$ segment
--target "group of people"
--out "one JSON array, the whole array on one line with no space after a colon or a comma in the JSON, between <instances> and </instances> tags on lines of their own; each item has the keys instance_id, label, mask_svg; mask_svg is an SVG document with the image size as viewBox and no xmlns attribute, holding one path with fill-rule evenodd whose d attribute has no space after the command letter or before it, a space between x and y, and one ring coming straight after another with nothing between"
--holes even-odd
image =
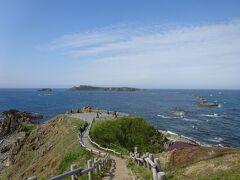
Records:
<instances>
[{"instance_id":1,"label":"group of people","mask_svg":"<svg viewBox=\"0 0 240 180\"><path fill-rule=\"evenodd\" d=\"M90 106L87 106L83 107L83 109L79 109L81 108L74 110L71 109L70 112L67 112L71 114L74 113L88 112L89 113L93 112L93 108ZM112 115L114 117L112 118L117 118L118 116L117 112L116 111L112 112L110 111L108 111L106 112L108 116ZM97 115L96 118L101 118L102 114L102 113L101 111L97 111Z\"/></svg>"},{"instance_id":2,"label":"group of people","mask_svg":"<svg viewBox=\"0 0 240 180\"><path fill-rule=\"evenodd\" d=\"M117 118L117 112L113 111L115 112L111 112L107 111L107 114L108 116L111 115L115 118ZM103 115L102 114L101 112L97 112L97 118L99 118Z\"/></svg>"},{"instance_id":3,"label":"group of people","mask_svg":"<svg viewBox=\"0 0 240 180\"><path fill-rule=\"evenodd\" d=\"M89 106L85 106L87 107L83 107L83 109L86 113L87 112L91 113L93 108Z\"/></svg>"}]
</instances>

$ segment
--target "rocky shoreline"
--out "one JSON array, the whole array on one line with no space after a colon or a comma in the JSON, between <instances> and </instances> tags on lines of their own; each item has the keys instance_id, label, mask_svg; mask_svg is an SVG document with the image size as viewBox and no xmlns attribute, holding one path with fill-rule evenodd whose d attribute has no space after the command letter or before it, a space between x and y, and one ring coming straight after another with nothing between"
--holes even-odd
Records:
<instances>
[{"instance_id":1,"label":"rocky shoreline","mask_svg":"<svg viewBox=\"0 0 240 180\"><path fill-rule=\"evenodd\" d=\"M158 131L160 132L166 136L167 136L169 140L175 142L175 141L179 141L195 145L203 145L198 142L182 135L179 135L170 131L166 131L160 130Z\"/></svg>"},{"instance_id":2,"label":"rocky shoreline","mask_svg":"<svg viewBox=\"0 0 240 180\"><path fill-rule=\"evenodd\" d=\"M197 141L191 138L181 135L175 133L170 131L164 131L159 129L158 131L165 135L168 139L169 140L168 144L165 144L165 148L167 151L175 149L181 149L187 147L192 147L196 146L203 147L213 147L210 145L204 144Z\"/></svg>"}]
</instances>

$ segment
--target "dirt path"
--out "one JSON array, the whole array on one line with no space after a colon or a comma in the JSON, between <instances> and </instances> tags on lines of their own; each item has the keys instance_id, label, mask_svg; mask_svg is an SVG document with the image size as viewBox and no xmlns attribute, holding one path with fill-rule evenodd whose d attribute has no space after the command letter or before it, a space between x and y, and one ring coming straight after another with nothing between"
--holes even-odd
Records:
<instances>
[{"instance_id":1,"label":"dirt path","mask_svg":"<svg viewBox=\"0 0 240 180\"><path fill-rule=\"evenodd\" d=\"M116 156L112 155L109 157L115 161L116 165L116 166L113 176L114 174L113 179L116 180L133 180L133 177L131 171L127 168L126 164L126 160ZM91 123L94 118L95 118L96 121L101 120L109 119L113 119L113 116L105 113L102 113L100 118L96 118L97 114L98 113L93 112L91 113L76 113L69 116L73 117L78 118L88 122L89 123ZM98 149L92 145L88 138L89 131L89 127L84 134L82 139L85 146L93 150L97 150L103 152L105 151Z\"/></svg>"}]
</instances>

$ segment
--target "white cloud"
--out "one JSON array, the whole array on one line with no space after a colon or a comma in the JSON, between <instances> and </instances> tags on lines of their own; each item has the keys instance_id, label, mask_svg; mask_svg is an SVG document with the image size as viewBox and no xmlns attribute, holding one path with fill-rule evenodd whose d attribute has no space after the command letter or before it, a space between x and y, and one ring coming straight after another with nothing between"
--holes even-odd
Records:
<instances>
[{"instance_id":1,"label":"white cloud","mask_svg":"<svg viewBox=\"0 0 240 180\"><path fill-rule=\"evenodd\" d=\"M69 70L68 80L78 84L81 83L104 85L128 85L144 87L169 88L240 88L240 81L238 77L240 70L240 21L232 21L216 24L211 24L189 27L181 27L164 30L161 26L135 27L128 25L104 28L90 32L65 35L56 40L50 44L50 48L55 51L77 59L79 62L74 61L74 65ZM82 62L81 59L87 59L91 61Z\"/></svg>"}]
</instances>

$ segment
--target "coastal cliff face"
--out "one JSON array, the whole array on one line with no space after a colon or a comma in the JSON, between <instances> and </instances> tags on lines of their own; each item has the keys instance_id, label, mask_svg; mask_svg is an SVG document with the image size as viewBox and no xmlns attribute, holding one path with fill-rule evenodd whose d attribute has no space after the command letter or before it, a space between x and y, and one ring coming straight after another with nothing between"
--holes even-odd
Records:
<instances>
[{"instance_id":1,"label":"coastal cliff face","mask_svg":"<svg viewBox=\"0 0 240 180\"><path fill-rule=\"evenodd\" d=\"M3 117L0 123L0 169L11 164L15 161L15 157L18 153L20 150L26 139L29 135L32 129L36 128L37 126L38 125L31 120L44 117L42 115L29 113L25 112L21 112L13 109L12 110L4 111L2 114Z\"/></svg>"},{"instance_id":2,"label":"coastal cliff face","mask_svg":"<svg viewBox=\"0 0 240 180\"><path fill-rule=\"evenodd\" d=\"M25 179L32 176L37 176L41 179L46 179L57 174L69 169L70 163L75 160L75 159L70 159L70 162L68 157L74 157L76 158L76 164L85 165L87 160L91 158L91 155L79 147L77 140L77 136L79 128L83 123L81 120L67 117L63 115L60 115L38 126L37 124L34 128L28 126L27 130L23 128L21 124L16 126L14 133L8 134L5 138L1 140L0 145L1 152L0 155L0 160L5 159L5 160L0 162L0 179ZM4 126L5 127L12 127L10 126ZM6 142L11 142L7 144Z\"/></svg>"},{"instance_id":3,"label":"coastal cliff face","mask_svg":"<svg viewBox=\"0 0 240 180\"><path fill-rule=\"evenodd\" d=\"M43 116L39 114L34 114L26 112L21 112L17 110L11 109L12 110L5 111L2 113L3 117L2 121L0 123L0 139L8 135L10 135L13 133L20 132L24 131L24 132L28 131L28 126L32 124L34 124L32 120L35 119L39 119L43 118Z\"/></svg>"}]
</instances>

